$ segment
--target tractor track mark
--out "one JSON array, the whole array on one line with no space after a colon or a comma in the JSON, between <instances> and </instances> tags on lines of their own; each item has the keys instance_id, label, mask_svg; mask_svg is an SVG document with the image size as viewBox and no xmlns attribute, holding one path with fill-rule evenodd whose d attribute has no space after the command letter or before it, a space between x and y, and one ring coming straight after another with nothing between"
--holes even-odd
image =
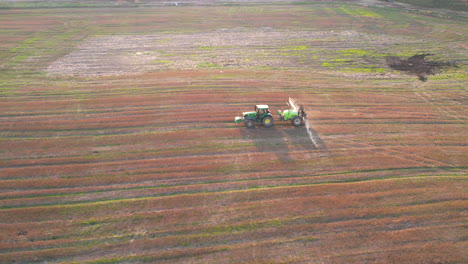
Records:
<instances>
[{"instance_id":1,"label":"tractor track mark","mask_svg":"<svg viewBox=\"0 0 468 264\"><path fill-rule=\"evenodd\" d=\"M340 140L344 142L349 142L349 148L355 148L360 149L365 148L373 151L382 153L400 158L415 162L425 166L437 167L444 166L455 167L455 165L441 161L424 157L416 154L403 151L390 147L377 146L370 143L362 142L356 142L351 139L347 139L341 138ZM362 144L364 147L357 147L357 144Z\"/></svg>"},{"instance_id":2,"label":"tractor track mark","mask_svg":"<svg viewBox=\"0 0 468 264\"><path fill-rule=\"evenodd\" d=\"M43 202L24 204L4 204L0 206L0 211L9 211L19 209L42 208L50 208L52 209L60 207L87 206L94 206L109 203L119 203L123 202L136 203L146 200L152 200L150 201L177 199L178 197L221 196L224 194L235 194L243 193L248 194L252 192L263 195L262 201L266 201L299 199L309 197L317 198L321 197L325 198L330 194L321 192L315 193L304 193L300 191L313 188L321 189L325 186L333 186L338 188L348 186L360 185L364 182L370 184L380 181L395 181L402 178L397 178L387 178L367 179L362 181L352 182L338 182L334 181L296 184L292 184L273 186L254 186L250 187L240 186L231 186L231 182L228 182L226 188L216 188L212 189L204 187L194 190L181 190L173 192L163 193L150 193L151 189L144 189L149 193L143 193L140 195L129 195L121 196L117 195L98 197L90 197L86 199L68 200L53 200L49 201L45 200ZM383 193L378 188L371 191L362 192L360 191L353 191L349 193L343 193L344 196L377 196ZM280 198L265 194L269 191L282 193L286 192L289 194L287 198ZM428 190L428 187L406 189L405 192L415 192ZM168 208L161 208L157 211L166 210L180 210L177 208L166 207ZM194 208L198 207L194 203L186 208ZM202 200L208 203L210 199ZM231 202L236 203L233 199ZM443 200L436 202L443 202Z\"/></svg>"},{"instance_id":3,"label":"tractor track mark","mask_svg":"<svg viewBox=\"0 0 468 264\"><path fill-rule=\"evenodd\" d=\"M438 101L437 98L432 95L427 91L425 91L423 86L421 85L413 85L413 90L416 96L417 96L424 101L424 102L429 104L448 116L453 119L460 121L467 121L466 116L461 114L454 110L444 105L436 103ZM461 105L461 103L459 102L454 102L456 103ZM417 90L418 87L421 90Z\"/></svg>"},{"instance_id":4,"label":"tractor track mark","mask_svg":"<svg viewBox=\"0 0 468 264\"><path fill-rule=\"evenodd\" d=\"M433 96L432 96L426 92L415 92L416 95L420 98L427 103L428 103L436 108L441 112L445 114L453 119L460 121L466 121L466 118L462 117L460 114L446 106L434 103L435 100Z\"/></svg>"},{"instance_id":5,"label":"tractor track mark","mask_svg":"<svg viewBox=\"0 0 468 264\"><path fill-rule=\"evenodd\" d=\"M386 147L388 148L384 148L384 150L389 151L395 153L396 156L403 157L409 160L411 160L419 162L423 164L431 165L433 167L445 166L454 167L455 165L444 162L437 160L424 157L416 154L403 151L394 149L390 147Z\"/></svg>"}]
</instances>

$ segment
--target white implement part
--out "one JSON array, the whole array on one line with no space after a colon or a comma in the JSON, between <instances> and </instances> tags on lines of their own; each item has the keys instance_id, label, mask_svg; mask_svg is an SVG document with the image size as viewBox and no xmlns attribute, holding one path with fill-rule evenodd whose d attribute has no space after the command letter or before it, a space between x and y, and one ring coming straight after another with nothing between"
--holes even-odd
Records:
<instances>
[{"instance_id":1,"label":"white implement part","mask_svg":"<svg viewBox=\"0 0 468 264\"><path fill-rule=\"evenodd\" d=\"M302 117L309 137L314 145L318 148L318 144L316 140L316 135L314 134L306 115L303 115ZM301 109L296 103L294 99L290 98L289 97L289 101L288 105L295 111L299 111ZM302 107L302 111L305 112L303 106Z\"/></svg>"},{"instance_id":2,"label":"white implement part","mask_svg":"<svg viewBox=\"0 0 468 264\"><path fill-rule=\"evenodd\" d=\"M289 104L288 104L294 111L298 111L299 109L299 108L295 101L293 100L295 99L289 98Z\"/></svg>"}]
</instances>

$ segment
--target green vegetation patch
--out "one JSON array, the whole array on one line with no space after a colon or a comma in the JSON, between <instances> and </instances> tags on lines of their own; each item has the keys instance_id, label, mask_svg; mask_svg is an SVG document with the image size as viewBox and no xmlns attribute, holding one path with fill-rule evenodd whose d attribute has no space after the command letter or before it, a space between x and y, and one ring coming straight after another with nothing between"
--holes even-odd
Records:
<instances>
[{"instance_id":1,"label":"green vegetation patch","mask_svg":"<svg viewBox=\"0 0 468 264\"><path fill-rule=\"evenodd\" d=\"M325 59L320 66L330 69L347 72L364 73L384 73L386 70L381 62L386 54L381 54L376 52L372 50L352 49L346 49L337 51L334 55L335 58ZM330 57L334 57L331 54Z\"/></svg>"},{"instance_id":2,"label":"green vegetation patch","mask_svg":"<svg viewBox=\"0 0 468 264\"><path fill-rule=\"evenodd\" d=\"M306 46L303 45L299 46L286 46L285 49L295 51L303 51L309 49L309 46Z\"/></svg>"},{"instance_id":3,"label":"green vegetation patch","mask_svg":"<svg viewBox=\"0 0 468 264\"><path fill-rule=\"evenodd\" d=\"M380 18L382 18L383 17L379 14L371 11L369 9L361 8L353 6L343 6L339 8L339 10L348 15L360 17Z\"/></svg>"},{"instance_id":4,"label":"green vegetation patch","mask_svg":"<svg viewBox=\"0 0 468 264\"><path fill-rule=\"evenodd\" d=\"M210 62L204 62L197 64L198 69L199 68L206 69L217 69L222 68L222 66L216 63Z\"/></svg>"},{"instance_id":5,"label":"green vegetation patch","mask_svg":"<svg viewBox=\"0 0 468 264\"><path fill-rule=\"evenodd\" d=\"M198 49L203 50L215 50L228 49L235 48L232 46L199 46Z\"/></svg>"},{"instance_id":6,"label":"green vegetation patch","mask_svg":"<svg viewBox=\"0 0 468 264\"><path fill-rule=\"evenodd\" d=\"M171 65L175 62L167 60L166 60L157 60L153 62L156 64L169 65Z\"/></svg>"}]
</instances>

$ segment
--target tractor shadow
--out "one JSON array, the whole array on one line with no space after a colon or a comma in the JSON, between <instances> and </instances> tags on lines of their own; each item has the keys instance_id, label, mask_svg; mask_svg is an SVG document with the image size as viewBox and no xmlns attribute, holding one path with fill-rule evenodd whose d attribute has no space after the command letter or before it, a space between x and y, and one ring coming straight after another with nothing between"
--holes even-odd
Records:
<instances>
[{"instance_id":1,"label":"tractor shadow","mask_svg":"<svg viewBox=\"0 0 468 264\"><path fill-rule=\"evenodd\" d=\"M277 122L273 127L269 128L259 126L249 129L242 126L240 129L242 137L246 140L251 140L254 144L258 152L271 152L275 154L278 159L284 162L289 162L295 160L291 153L295 152L302 151L316 157L322 157L327 156L326 146L322 139L318 135L315 131L312 131L315 143L312 141L305 126L295 127L289 124Z\"/></svg>"}]
</instances>

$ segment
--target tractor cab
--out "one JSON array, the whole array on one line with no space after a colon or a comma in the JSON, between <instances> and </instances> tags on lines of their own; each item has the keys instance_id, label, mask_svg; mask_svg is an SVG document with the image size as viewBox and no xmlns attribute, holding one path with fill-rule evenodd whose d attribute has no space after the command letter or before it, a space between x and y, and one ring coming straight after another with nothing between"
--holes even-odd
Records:
<instances>
[{"instance_id":1,"label":"tractor cab","mask_svg":"<svg viewBox=\"0 0 468 264\"><path fill-rule=\"evenodd\" d=\"M271 114L269 110L269 106L267 105L257 105L254 107L254 111L256 112L258 118L262 119L265 115Z\"/></svg>"}]
</instances>

